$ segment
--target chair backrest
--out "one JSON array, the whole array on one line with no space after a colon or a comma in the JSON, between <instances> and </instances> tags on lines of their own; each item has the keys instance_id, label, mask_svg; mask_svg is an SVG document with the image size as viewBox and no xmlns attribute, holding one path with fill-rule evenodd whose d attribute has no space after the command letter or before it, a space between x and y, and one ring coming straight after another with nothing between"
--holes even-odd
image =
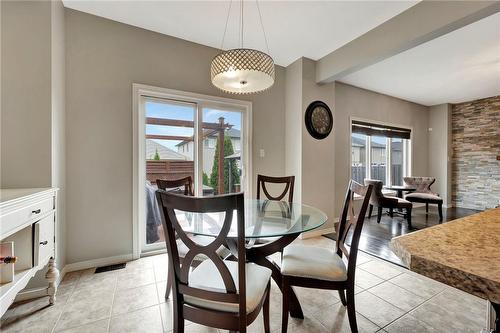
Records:
<instances>
[{"instance_id":1,"label":"chair backrest","mask_svg":"<svg viewBox=\"0 0 500 333\"><path fill-rule=\"evenodd\" d=\"M367 185L372 185L373 189L370 197L369 198L369 203L375 206L382 206L384 201L385 197L382 192L383 184L383 182L379 180L369 179L364 179L364 183L367 187Z\"/></svg>"},{"instance_id":2,"label":"chair backrest","mask_svg":"<svg viewBox=\"0 0 500 333\"><path fill-rule=\"evenodd\" d=\"M158 188L164 190L168 191L168 189L172 189L177 190L180 192L180 187L184 186L184 195L194 196L193 188L193 184L191 176L188 176L183 178L172 180L167 180L157 179L156 182Z\"/></svg>"},{"instance_id":3,"label":"chair backrest","mask_svg":"<svg viewBox=\"0 0 500 333\"><path fill-rule=\"evenodd\" d=\"M267 199L277 201L281 201L286 195L288 192L288 202L292 204L293 200L294 186L295 176L277 177L265 176L259 174L257 178L257 199L260 200L261 198L261 187L264 194ZM282 193L277 196L272 196L269 192L266 186L267 183L278 184L285 184L285 187Z\"/></svg>"},{"instance_id":4,"label":"chair backrest","mask_svg":"<svg viewBox=\"0 0 500 333\"><path fill-rule=\"evenodd\" d=\"M168 253L170 254L169 267L169 272L175 272L172 287L174 301L184 302L184 295L220 302L239 304L239 316L246 316L245 246L244 198L243 193L231 194L209 197L193 197L176 194L162 190L157 190L156 195L160 208ZM225 213L223 225L218 236L208 245L200 245L189 238L180 225L174 210L195 213ZM225 292L220 292L202 289L189 286L189 278L191 262L198 255L203 255L213 262L221 277L225 287ZM233 222L233 214L236 214L237 222L237 234L238 288L226 265L216 252L218 248L224 244ZM176 240L176 234L189 249L182 260L182 265Z\"/></svg>"},{"instance_id":5,"label":"chair backrest","mask_svg":"<svg viewBox=\"0 0 500 333\"><path fill-rule=\"evenodd\" d=\"M336 252L341 258L343 254L348 260L348 269L347 267L348 280L354 282L354 278L359 241L363 224L373 187L371 184L364 186L351 179L345 197L344 205L337 230L337 238L335 248ZM354 193L362 197L362 204L357 216L355 215L354 208ZM351 229L353 228L350 248L348 250L345 243L348 235Z\"/></svg>"},{"instance_id":6,"label":"chair backrest","mask_svg":"<svg viewBox=\"0 0 500 333\"><path fill-rule=\"evenodd\" d=\"M435 182L435 178L433 177L403 177L404 181L406 185L411 186L416 188L415 192L420 193L433 193L431 189L430 190L431 185Z\"/></svg>"}]
</instances>

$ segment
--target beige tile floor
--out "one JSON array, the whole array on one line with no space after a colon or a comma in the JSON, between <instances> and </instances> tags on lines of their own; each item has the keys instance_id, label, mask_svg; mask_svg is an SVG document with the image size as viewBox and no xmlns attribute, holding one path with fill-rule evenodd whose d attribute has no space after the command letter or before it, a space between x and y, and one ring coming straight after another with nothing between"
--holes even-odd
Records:
<instances>
[{"instance_id":1,"label":"beige tile floor","mask_svg":"<svg viewBox=\"0 0 500 333\"><path fill-rule=\"evenodd\" d=\"M156 255L128 263L124 270L95 274L93 269L68 273L60 285L55 306L49 306L46 298L13 305L2 318L0 330L4 332L67 332L89 332L93 333L108 332L172 332L172 303L164 299L166 285L167 263L166 255ZM486 305L485 301L360 252L356 277L356 306L359 332L419 333L428 332L447 333L451 332L478 333L485 324ZM289 320L289 332L350 332L346 311L339 301L337 292L296 288L305 316L304 320ZM271 303L271 327L273 332L279 332L281 321L281 295L277 286L273 285ZM334 242L324 237L296 241L317 246L332 247ZM218 330L187 322L185 332L219 332ZM263 332L263 325L261 315L249 328L249 332Z\"/></svg>"}]
</instances>

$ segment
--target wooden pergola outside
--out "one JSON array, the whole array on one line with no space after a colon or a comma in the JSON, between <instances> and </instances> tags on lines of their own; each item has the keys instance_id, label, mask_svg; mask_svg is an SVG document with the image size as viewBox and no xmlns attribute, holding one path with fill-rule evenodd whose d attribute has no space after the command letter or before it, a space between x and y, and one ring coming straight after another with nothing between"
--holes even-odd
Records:
<instances>
[{"instance_id":1,"label":"wooden pergola outside","mask_svg":"<svg viewBox=\"0 0 500 333\"><path fill-rule=\"evenodd\" d=\"M214 134L218 134L219 151L218 162L218 193L223 195L224 191L224 133L226 129L232 128L232 125L225 123L224 117L220 117L218 123L213 123L203 122L202 127L203 131L202 140L206 137L210 136ZM146 124L153 125L194 128L194 121L159 118L146 117ZM181 141L194 141L194 136L181 136L146 134L146 139L170 140Z\"/></svg>"}]
</instances>

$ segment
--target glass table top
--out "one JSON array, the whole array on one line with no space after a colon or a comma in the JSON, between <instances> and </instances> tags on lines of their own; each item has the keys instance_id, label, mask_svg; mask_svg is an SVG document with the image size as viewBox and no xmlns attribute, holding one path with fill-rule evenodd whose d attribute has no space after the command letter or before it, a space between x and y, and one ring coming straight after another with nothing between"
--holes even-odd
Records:
<instances>
[{"instance_id":1,"label":"glass table top","mask_svg":"<svg viewBox=\"0 0 500 333\"><path fill-rule=\"evenodd\" d=\"M262 200L249 199L245 201L245 238L257 238L274 237L300 233L312 230L321 226L326 222L327 216L321 210L304 204ZM192 213L175 210L177 218L182 227L185 231L196 235L211 236L217 236L220 232L224 221L225 213ZM237 215L235 211L233 214L233 222L228 237L237 237Z\"/></svg>"}]
</instances>

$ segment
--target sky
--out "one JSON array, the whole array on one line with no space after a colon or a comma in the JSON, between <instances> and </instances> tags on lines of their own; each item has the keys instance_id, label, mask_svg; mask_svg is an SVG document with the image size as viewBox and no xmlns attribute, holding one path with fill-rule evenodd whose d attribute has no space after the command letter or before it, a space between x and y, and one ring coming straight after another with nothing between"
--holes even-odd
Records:
<instances>
[{"instance_id":1,"label":"sky","mask_svg":"<svg viewBox=\"0 0 500 333\"><path fill-rule=\"evenodd\" d=\"M147 118L148 117L193 121L195 116L196 106L188 104L173 104L163 103L156 101L146 101L145 108ZM221 116L225 118L226 123L233 125L233 128L241 130L241 113L217 110L216 109L204 108L202 116L204 122L209 122L216 123ZM156 125L146 125L146 134L172 135L177 136L191 136L195 133L193 128ZM166 140L153 140L177 152L177 148L175 145L182 141Z\"/></svg>"}]
</instances>

